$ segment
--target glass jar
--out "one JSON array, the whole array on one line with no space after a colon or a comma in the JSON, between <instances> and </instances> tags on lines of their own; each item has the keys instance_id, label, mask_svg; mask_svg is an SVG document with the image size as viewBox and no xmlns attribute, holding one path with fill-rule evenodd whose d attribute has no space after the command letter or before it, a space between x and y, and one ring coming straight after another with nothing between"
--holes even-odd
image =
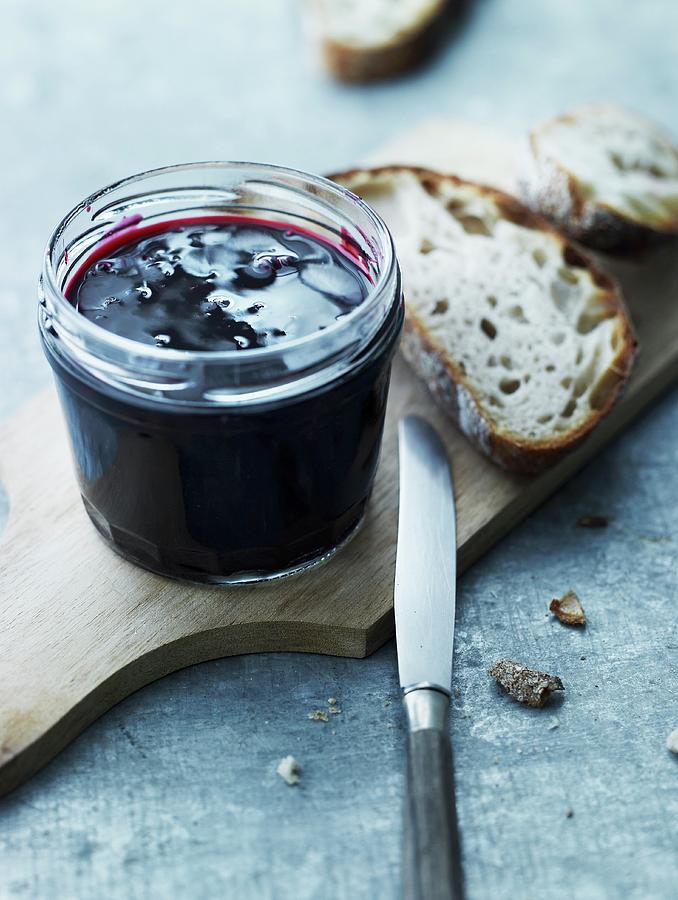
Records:
<instances>
[{"instance_id":1,"label":"glass jar","mask_svg":"<svg viewBox=\"0 0 678 900\"><path fill-rule=\"evenodd\" d=\"M62 220L48 244L40 284L39 326L44 348L51 365L68 428L82 499L92 522L111 547L135 563L162 574L200 582L231 583L269 579L299 571L328 558L355 532L362 520L377 468L392 358L404 317L400 276L391 236L380 218L355 195L321 177L268 165L214 162L170 167L132 176L85 199ZM112 236L134 240L140 226L161 230L163 223L204 216L214 221L235 215L302 228L336 245L359 261L371 284L363 303L323 330L271 346L234 351L188 351L143 344L107 331L78 312L65 295L74 275Z\"/></svg>"}]
</instances>

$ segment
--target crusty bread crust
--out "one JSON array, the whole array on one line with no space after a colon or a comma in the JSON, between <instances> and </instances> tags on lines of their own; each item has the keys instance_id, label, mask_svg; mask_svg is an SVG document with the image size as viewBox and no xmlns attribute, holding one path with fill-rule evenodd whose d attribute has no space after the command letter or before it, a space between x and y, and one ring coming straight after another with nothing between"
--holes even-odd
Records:
<instances>
[{"instance_id":1,"label":"crusty bread crust","mask_svg":"<svg viewBox=\"0 0 678 900\"><path fill-rule=\"evenodd\" d=\"M386 79L402 73L415 67L425 60L434 49L439 37L441 25L450 11L450 0L439 0L438 7L434 14L390 43L366 47L357 47L342 43L325 36L320 37L320 50L325 65L336 78L349 83L366 83Z\"/></svg>"},{"instance_id":2,"label":"crusty bread crust","mask_svg":"<svg viewBox=\"0 0 678 900\"><path fill-rule=\"evenodd\" d=\"M571 172L559 161L545 158L541 152L540 141L540 130L552 124L576 121L576 114L568 113L557 117L531 132L529 141L533 159L534 171L532 177L523 181L521 185L521 196L528 206L540 212L572 238L594 249L612 253L638 250L661 241L678 233L678 219L668 220L651 226L638 221L623 211L601 201L587 199L580 184Z\"/></svg>"},{"instance_id":3,"label":"crusty bread crust","mask_svg":"<svg viewBox=\"0 0 678 900\"><path fill-rule=\"evenodd\" d=\"M514 197L496 189L417 167L393 165L369 169L357 169L329 176L334 180L349 187L356 177L368 174L376 176L404 171L415 174L424 187L433 192L442 181L461 186L469 186L494 200L504 217L518 225L550 233L562 246L564 259L571 264L586 267L595 283L604 293L600 303L608 309L608 318L617 318L617 351L610 365L598 384L592 399L592 410L587 419L576 428L547 440L531 439L499 428L485 407L479 394L458 364L439 345L406 302L406 317L401 347L403 355L417 375L422 379L437 402L457 423L461 431L479 450L503 468L520 473L533 474L553 465L580 444L612 409L626 386L636 353L636 338L618 286L594 264L590 257L572 244L545 219L527 208Z\"/></svg>"},{"instance_id":4,"label":"crusty bread crust","mask_svg":"<svg viewBox=\"0 0 678 900\"><path fill-rule=\"evenodd\" d=\"M603 204L592 206L586 202L580 187L573 175L561 166L555 167L538 156L538 138L531 134L530 142L534 155L535 174L532 182L524 181L521 185L521 194L526 203L546 217L572 238L593 249L611 253L638 250L662 240L667 235L627 219L617 211Z\"/></svg>"}]
</instances>

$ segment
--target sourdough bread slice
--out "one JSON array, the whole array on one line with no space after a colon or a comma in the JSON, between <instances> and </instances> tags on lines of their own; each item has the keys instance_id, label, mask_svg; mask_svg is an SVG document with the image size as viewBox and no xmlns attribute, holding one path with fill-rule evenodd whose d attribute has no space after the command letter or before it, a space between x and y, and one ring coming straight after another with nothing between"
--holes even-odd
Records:
<instances>
[{"instance_id":1,"label":"sourdough bread slice","mask_svg":"<svg viewBox=\"0 0 678 900\"><path fill-rule=\"evenodd\" d=\"M319 46L326 66L337 78L350 82L366 82L389 77L412 67L422 60L433 47L443 17L450 5L449 0L306 0L308 30L312 38Z\"/></svg>"},{"instance_id":2,"label":"sourdough bread slice","mask_svg":"<svg viewBox=\"0 0 678 900\"><path fill-rule=\"evenodd\" d=\"M500 191L427 170L396 166L346 172L332 178L366 200L384 219L393 234L403 274L407 318L401 350L440 404L456 419L461 430L492 460L513 471L535 472L549 466L582 441L611 409L627 380L634 356L635 338L619 292L613 282L539 216Z\"/></svg>"},{"instance_id":3,"label":"sourdough bread slice","mask_svg":"<svg viewBox=\"0 0 678 900\"><path fill-rule=\"evenodd\" d=\"M530 207L546 216L573 237L589 246L612 251L644 243L660 234L678 234L678 150L664 133L642 116L614 106L599 105L585 107L543 123L530 134L530 142L534 165L521 187L523 198Z\"/></svg>"}]
</instances>

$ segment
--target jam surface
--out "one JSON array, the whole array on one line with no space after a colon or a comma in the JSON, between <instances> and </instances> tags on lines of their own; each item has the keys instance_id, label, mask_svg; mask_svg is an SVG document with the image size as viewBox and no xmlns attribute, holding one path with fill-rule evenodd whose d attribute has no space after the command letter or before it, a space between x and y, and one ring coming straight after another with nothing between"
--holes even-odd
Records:
<instances>
[{"instance_id":1,"label":"jam surface","mask_svg":"<svg viewBox=\"0 0 678 900\"><path fill-rule=\"evenodd\" d=\"M67 296L81 314L105 329L141 343L182 350L205 351L241 350L273 345L322 330L363 303L369 289L369 279L345 252L314 235L282 225L243 218L216 223L186 222L146 236L142 227L131 240L104 243L97 255L80 270L67 289Z\"/></svg>"}]
</instances>

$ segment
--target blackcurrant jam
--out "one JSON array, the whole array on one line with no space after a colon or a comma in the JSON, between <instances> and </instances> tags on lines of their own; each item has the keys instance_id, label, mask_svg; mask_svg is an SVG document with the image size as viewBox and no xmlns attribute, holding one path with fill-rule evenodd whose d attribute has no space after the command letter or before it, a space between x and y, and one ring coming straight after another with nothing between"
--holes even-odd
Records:
<instances>
[{"instance_id":1,"label":"blackcurrant jam","mask_svg":"<svg viewBox=\"0 0 678 900\"><path fill-rule=\"evenodd\" d=\"M111 238L81 268L66 289L66 296L80 313L107 330L142 343L193 351L239 350L273 345L324 329L362 303L369 290L369 278L346 252L305 232L279 224L234 217L186 219L165 227L133 228L134 238L130 243L126 228L115 238Z\"/></svg>"},{"instance_id":2,"label":"blackcurrant jam","mask_svg":"<svg viewBox=\"0 0 678 900\"><path fill-rule=\"evenodd\" d=\"M89 198L62 221L48 246L41 284L40 328L68 426L81 493L92 522L114 549L138 564L169 576L216 583L260 580L302 570L334 553L359 527L371 491L379 455L392 356L402 323L400 279L390 236L380 219L355 196L323 179L290 170L250 164L215 163L158 170L128 179Z\"/></svg>"}]
</instances>

